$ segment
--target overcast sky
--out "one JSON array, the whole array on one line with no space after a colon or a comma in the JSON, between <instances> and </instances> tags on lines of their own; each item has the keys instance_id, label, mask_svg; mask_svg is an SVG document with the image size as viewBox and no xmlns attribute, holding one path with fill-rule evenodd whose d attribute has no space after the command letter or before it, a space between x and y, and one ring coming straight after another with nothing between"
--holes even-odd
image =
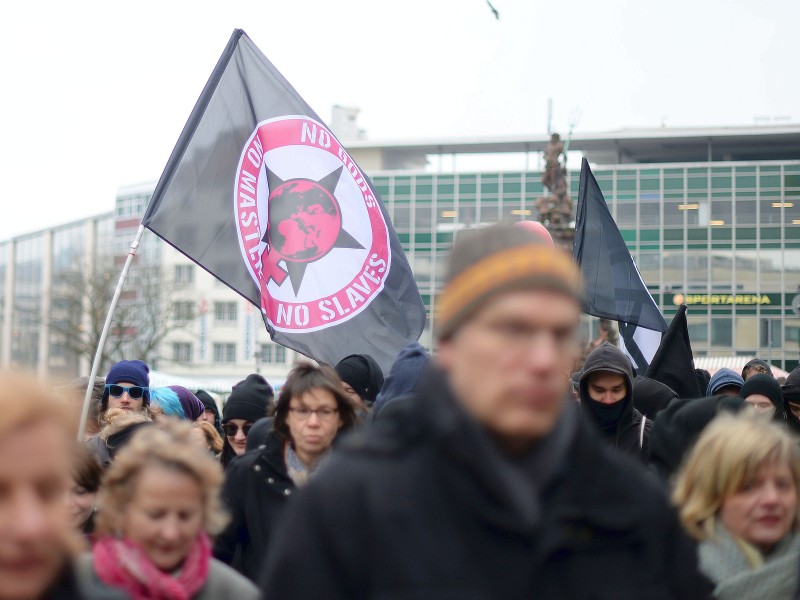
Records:
<instances>
[{"instance_id":1,"label":"overcast sky","mask_svg":"<svg viewBox=\"0 0 800 600\"><path fill-rule=\"evenodd\" d=\"M753 124L756 116L800 118L800 80L797 76L799 2L795 0L673 0L665 3L642 0L491 0L501 15L496 20L485 0L258 0L169 0L128 2L39 0L5 5L0 23L0 120L0 170L3 216L0 220L0 240L110 210L118 187L158 178L201 90L234 28L242 28L324 120L329 120L333 103L361 108L360 125L373 140L509 134L542 134L546 129L547 97L554 98L554 127L566 131L573 107L581 110L577 130L590 133L627 127Z\"/></svg>"}]
</instances>

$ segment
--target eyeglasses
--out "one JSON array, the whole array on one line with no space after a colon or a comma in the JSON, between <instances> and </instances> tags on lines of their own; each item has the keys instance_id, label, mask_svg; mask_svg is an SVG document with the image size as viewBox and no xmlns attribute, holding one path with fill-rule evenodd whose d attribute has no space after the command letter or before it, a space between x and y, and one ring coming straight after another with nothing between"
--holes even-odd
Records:
<instances>
[{"instance_id":1,"label":"eyeglasses","mask_svg":"<svg viewBox=\"0 0 800 600\"><path fill-rule=\"evenodd\" d=\"M240 429L241 429L245 437L247 436L252 426L251 422L240 427L234 423L228 423L223 426L223 430L226 435L230 437L235 437Z\"/></svg>"},{"instance_id":2,"label":"eyeglasses","mask_svg":"<svg viewBox=\"0 0 800 600\"><path fill-rule=\"evenodd\" d=\"M326 407L312 410L308 408L303 407L301 408L288 408L300 421L308 420L313 413L322 421L330 421L339 411L336 409Z\"/></svg>"},{"instance_id":3,"label":"eyeglasses","mask_svg":"<svg viewBox=\"0 0 800 600\"><path fill-rule=\"evenodd\" d=\"M143 397L145 391L149 391L149 387L135 386L126 387L114 384L106 384L105 387L111 397L117 398L121 398L126 392L131 399L139 399Z\"/></svg>"}]
</instances>

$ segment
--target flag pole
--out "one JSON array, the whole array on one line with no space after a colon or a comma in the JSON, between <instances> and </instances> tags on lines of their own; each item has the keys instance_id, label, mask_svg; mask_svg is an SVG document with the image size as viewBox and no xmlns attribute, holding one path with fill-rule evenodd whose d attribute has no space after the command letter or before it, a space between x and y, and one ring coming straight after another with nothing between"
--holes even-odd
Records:
<instances>
[{"instance_id":1,"label":"flag pole","mask_svg":"<svg viewBox=\"0 0 800 600\"><path fill-rule=\"evenodd\" d=\"M88 417L91 397L94 386L94 382L100 365L102 353L118 300L121 294L128 271L137 250L145 229L144 225L141 223L135 237L130 246L129 252L110 305L109 309L94 358L84 399L81 416L80 425L77 438L79 442L83 441Z\"/></svg>"}]
</instances>

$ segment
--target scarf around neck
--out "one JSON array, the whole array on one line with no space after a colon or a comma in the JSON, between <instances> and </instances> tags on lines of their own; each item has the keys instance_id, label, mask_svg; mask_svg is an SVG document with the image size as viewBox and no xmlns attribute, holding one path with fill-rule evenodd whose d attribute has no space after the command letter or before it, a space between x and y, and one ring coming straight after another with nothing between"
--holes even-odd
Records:
<instances>
[{"instance_id":1,"label":"scarf around neck","mask_svg":"<svg viewBox=\"0 0 800 600\"><path fill-rule=\"evenodd\" d=\"M211 556L211 547L209 539L205 532L201 532L185 559L180 571L174 574L163 572L151 562L141 547L127 538L104 537L95 544L92 552L95 571L102 582L110 586L123 590L134 600L190 600L206 584Z\"/></svg>"},{"instance_id":2,"label":"scarf around neck","mask_svg":"<svg viewBox=\"0 0 800 600\"><path fill-rule=\"evenodd\" d=\"M321 466L328 461L330 454L330 449L323 454L315 464L310 468L303 463L292 447L290 443L286 442L284 457L287 473L297 487L301 487L315 474L316 474Z\"/></svg>"},{"instance_id":3,"label":"scarf around neck","mask_svg":"<svg viewBox=\"0 0 800 600\"><path fill-rule=\"evenodd\" d=\"M762 557L755 548L730 534L727 529L718 522L715 526L713 535L699 545L700 570L715 583L714 597L723 600L754 600L763 598L773 600L791 600L794 596L798 581L798 569L800 565L800 536L793 532L780 541L769 555ZM758 555L754 561L754 553Z\"/></svg>"}]
</instances>

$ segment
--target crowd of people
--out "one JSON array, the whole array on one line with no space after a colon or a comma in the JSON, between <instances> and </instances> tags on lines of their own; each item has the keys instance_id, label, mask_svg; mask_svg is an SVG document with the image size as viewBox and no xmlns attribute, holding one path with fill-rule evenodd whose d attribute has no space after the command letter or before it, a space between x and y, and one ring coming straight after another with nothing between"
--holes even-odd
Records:
<instances>
[{"instance_id":1,"label":"crowd of people","mask_svg":"<svg viewBox=\"0 0 800 600\"><path fill-rule=\"evenodd\" d=\"M524 598L749 598L792 599L799 594L800 369L780 383L764 361L752 360L742 372L686 373L702 382L703 398L684 398L662 381L637 376L629 358L608 342L594 349L575 372L583 288L575 264L559 250L524 228L496 225L460 236L453 250L436 317L437 344L433 357L417 342L402 349L386 375L370 356L354 353L335 365L298 363L277 395L265 377L252 373L232 388L224 404L204 390L151 386L148 365L134 358L115 363L103 378L53 390L18 373L0 372L0 599L75 598L193 599ZM74 442L79 405L88 387L93 392L85 441Z\"/></svg>"}]
</instances>

